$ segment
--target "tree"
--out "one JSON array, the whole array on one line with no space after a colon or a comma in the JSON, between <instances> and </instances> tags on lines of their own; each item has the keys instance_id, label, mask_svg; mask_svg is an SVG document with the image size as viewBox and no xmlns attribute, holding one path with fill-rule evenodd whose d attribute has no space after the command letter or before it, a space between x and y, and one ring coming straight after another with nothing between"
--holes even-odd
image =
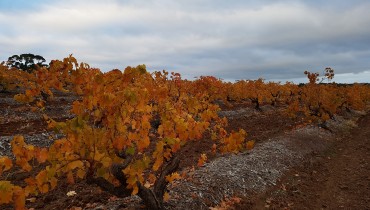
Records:
<instances>
[{"instance_id":1,"label":"tree","mask_svg":"<svg viewBox=\"0 0 370 210\"><path fill-rule=\"evenodd\" d=\"M9 67L16 68L24 71L31 72L37 69L37 67L41 67L46 66L48 65L44 63L47 61L41 56L40 55L36 55L30 53L26 54L14 55L8 58L7 65Z\"/></svg>"}]
</instances>

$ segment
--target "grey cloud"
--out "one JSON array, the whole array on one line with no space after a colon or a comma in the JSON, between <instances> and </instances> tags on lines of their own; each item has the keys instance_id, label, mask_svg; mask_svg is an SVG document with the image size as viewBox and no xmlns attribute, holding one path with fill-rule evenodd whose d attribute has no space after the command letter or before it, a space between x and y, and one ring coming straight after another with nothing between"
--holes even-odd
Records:
<instances>
[{"instance_id":1,"label":"grey cloud","mask_svg":"<svg viewBox=\"0 0 370 210\"><path fill-rule=\"evenodd\" d=\"M218 0L146 1L141 0L129 1L111 1L60 1L46 4L38 11L12 14L0 11L0 23L6 30L0 34L0 59L4 59L13 54L28 52L34 52L50 59L62 58L72 53L79 59L103 70L107 70L145 63L151 71L165 69L181 72L187 78L203 75L212 75L230 80L244 78L288 79L301 77L304 70L320 71L330 65L339 73L362 72L370 69L369 53L370 39L370 2L357 0L349 1L288 1L235 1L231 2Z\"/></svg>"}]
</instances>

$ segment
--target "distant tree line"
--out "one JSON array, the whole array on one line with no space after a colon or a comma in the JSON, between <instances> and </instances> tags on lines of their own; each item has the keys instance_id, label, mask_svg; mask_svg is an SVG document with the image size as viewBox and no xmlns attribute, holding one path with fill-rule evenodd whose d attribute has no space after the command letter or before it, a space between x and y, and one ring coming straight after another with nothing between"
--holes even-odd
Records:
<instances>
[{"instance_id":1,"label":"distant tree line","mask_svg":"<svg viewBox=\"0 0 370 210\"><path fill-rule=\"evenodd\" d=\"M39 67L47 67L48 65L46 62L45 58L39 55L36 55L29 53L26 54L14 55L8 58L7 62L6 63L9 68L16 68L27 72L31 72L35 70Z\"/></svg>"}]
</instances>

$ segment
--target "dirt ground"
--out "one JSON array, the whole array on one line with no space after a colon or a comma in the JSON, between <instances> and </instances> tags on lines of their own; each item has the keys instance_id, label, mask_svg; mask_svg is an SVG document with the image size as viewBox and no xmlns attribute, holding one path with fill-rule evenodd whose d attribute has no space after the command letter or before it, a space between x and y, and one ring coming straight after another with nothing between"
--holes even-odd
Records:
<instances>
[{"instance_id":1,"label":"dirt ground","mask_svg":"<svg viewBox=\"0 0 370 210\"><path fill-rule=\"evenodd\" d=\"M330 147L322 153L314 154L308 158L302 165L293 168L284 174L276 186L268 190L267 192L248 199L244 199L236 209L352 209L361 210L370 209L370 115L368 114L358 120L358 126L351 130L349 134L343 136Z\"/></svg>"},{"instance_id":2,"label":"dirt ground","mask_svg":"<svg viewBox=\"0 0 370 210\"><path fill-rule=\"evenodd\" d=\"M370 168L369 164L370 138L370 115L368 114L358 120L358 126L347 133L329 134L334 141L329 144L323 144L322 149L311 152L293 166L284 170L280 176L272 184L264 186L254 186L264 190L256 191L245 191L235 203L231 203L228 207L238 209L370 209ZM57 188L47 194L35 196L35 202L31 199L27 201L27 207L37 209L144 209L137 195L121 199L101 190L96 186L88 184L83 180L74 185L68 185L62 179ZM287 118L280 107L264 106L262 112L255 111L249 103L240 103L230 107L222 106L223 110L220 115L227 117L229 121L228 130L236 130L243 127L248 133L247 139L256 140L256 145L263 145L275 138L286 136L303 126L301 121ZM46 146L51 144L50 136L58 139L58 135L45 129L46 124L42 118L42 113L33 113L28 106L16 103L12 99L13 93L0 93L0 155L10 155L9 143L13 135L20 134L25 135L26 142L40 146ZM195 142L186 146L181 153L182 160L180 170L185 171L192 171L191 166L195 165L201 153L207 153L209 157L209 168L214 160L219 160L220 156L211 154L210 149L213 142L206 137L201 141ZM63 120L73 117L68 111L76 97L64 94L57 94L54 100L48 103L45 112L54 119ZM167 209L188 209L187 204L182 204L179 196L173 196L166 206ZM215 206L220 206L220 199L205 203L208 207ZM14 172L10 179L14 181L25 175ZM65 194L70 191L75 191L77 195L69 197ZM1 209L12 209L11 205L0 206ZM185 191L179 183L177 192ZM203 170L194 169L200 173L208 173ZM216 176L215 180L220 178L222 183L224 178ZM306 149L301 147L294 148L300 150ZM270 157L269 161L274 161L274 157ZM215 187L213 191L220 191ZM239 155L239 159L245 156ZM319 131L324 133L329 131Z\"/></svg>"}]
</instances>

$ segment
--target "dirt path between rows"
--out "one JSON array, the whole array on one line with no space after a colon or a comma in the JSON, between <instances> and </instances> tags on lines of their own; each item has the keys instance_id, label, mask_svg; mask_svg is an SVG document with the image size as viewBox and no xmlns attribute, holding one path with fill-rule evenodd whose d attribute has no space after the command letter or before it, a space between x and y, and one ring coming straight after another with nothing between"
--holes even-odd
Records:
<instances>
[{"instance_id":1,"label":"dirt path between rows","mask_svg":"<svg viewBox=\"0 0 370 210\"><path fill-rule=\"evenodd\" d=\"M350 131L350 133L341 138L323 153L315 154L302 165L293 168L283 175L281 179L276 186L270 189L265 193L252 200L244 200L237 209L241 208L244 209L354 209L359 210L366 209L370 209L370 114L368 114L358 120L358 126Z\"/></svg>"}]
</instances>

